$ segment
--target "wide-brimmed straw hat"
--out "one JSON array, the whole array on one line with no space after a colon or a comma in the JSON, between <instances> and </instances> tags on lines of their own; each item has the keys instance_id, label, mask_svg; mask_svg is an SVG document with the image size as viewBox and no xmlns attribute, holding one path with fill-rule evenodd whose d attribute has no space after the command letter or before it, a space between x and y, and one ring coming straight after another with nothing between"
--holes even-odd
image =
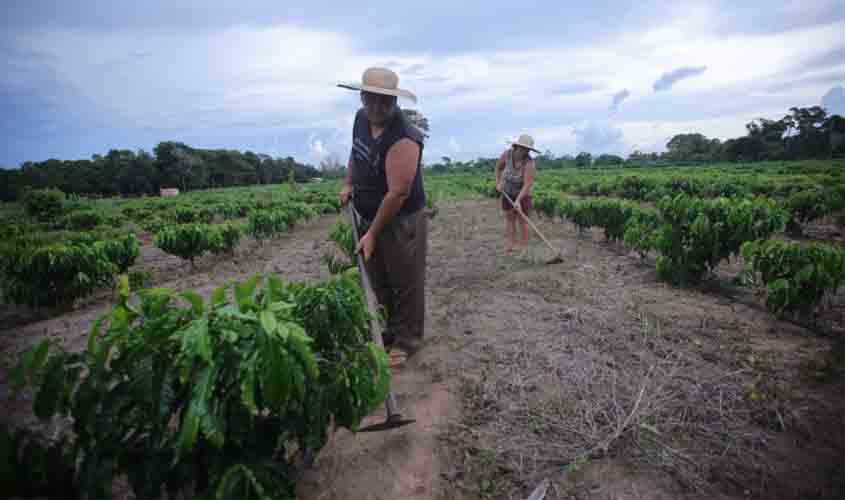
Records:
<instances>
[{"instance_id":1,"label":"wide-brimmed straw hat","mask_svg":"<svg viewBox=\"0 0 845 500\"><path fill-rule=\"evenodd\" d=\"M526 134L519 135L518 141L509 141L509 144L514 145L520 146L535 152L539 154L541 152L534 148L534 141L531 136Z\"/></svg>"},{"instance_id":2,"label":"wide-brimmed straw hat","mask_svg":"<svg viewBox=\"0 0 845 500\"><path fill-rule=\"evenodd\" d=\"M339 83L337 87L386 95L406 98L417 103L417 98L412 92L398 87L399 79L398 75L394 72L386 68L374 67L366 70L363 74L361 83Z\"/></svg>"}]
</instances>

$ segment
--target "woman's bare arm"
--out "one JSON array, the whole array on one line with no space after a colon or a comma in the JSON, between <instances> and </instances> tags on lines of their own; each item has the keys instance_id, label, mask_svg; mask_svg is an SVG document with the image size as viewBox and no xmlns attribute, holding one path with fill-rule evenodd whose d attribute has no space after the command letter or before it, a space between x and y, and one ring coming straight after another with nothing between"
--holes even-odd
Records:
<instances>
[{"instance_id":1,"label":"woman's bare arm","mask_svg":"<svg viewBox=\"0 0 845 500\"><path fill-rule=\"evenodd\" d=\"M496 183L497 189L501 191L502 187L502 172L505 166L506 160L507 151L504 151L496 163Z\"/></svg>"}]
</instances>

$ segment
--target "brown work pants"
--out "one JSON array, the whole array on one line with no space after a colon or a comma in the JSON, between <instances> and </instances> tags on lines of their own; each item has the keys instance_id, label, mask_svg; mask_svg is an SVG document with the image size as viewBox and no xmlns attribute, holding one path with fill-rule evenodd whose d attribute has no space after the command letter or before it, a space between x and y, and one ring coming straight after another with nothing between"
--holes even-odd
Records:
<instances>
[{"instance_id":1,"label":"brown work pants","mask_svg":"<svg viewBox=\"0 0 845 500\"><path fill-rule=\"evenodd\" d=\"M383 338L386 348L394 346L403 350L410 356L420 348L424 334L425 312L425 288L428 222L423 209L405 216L395 216L386 226L378 236L374 253L365 265L375 294L387 317L387 323ZM359 229L359 237L363 235L369 227L370 222L362 219Z\"/></svg>"}]
</instances>

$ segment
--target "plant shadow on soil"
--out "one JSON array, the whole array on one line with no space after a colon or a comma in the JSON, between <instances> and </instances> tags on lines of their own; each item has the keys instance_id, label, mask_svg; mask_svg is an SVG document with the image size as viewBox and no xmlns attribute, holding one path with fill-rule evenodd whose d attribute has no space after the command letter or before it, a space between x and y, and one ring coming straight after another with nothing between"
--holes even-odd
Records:
<instances>
[{"instance_id":1,"label":"plant shadow on soil","mask_svg":"<svg viewBox=\"0 0 845 500\"><path fill-rule=\"evenodd\" d=\"M719 270L721 283L679 290L657 280L653 265L589 232L581 236L569 225L543 218L537 222L545 235L564 252L562 264L544 264L554 254L533 234L528 248L506 257L503 251L504 222L494 200L440 202L437 216L431 220L427 285L427 340L424 349L395 374L395 389L403 410L418 422L405 428L379 433L336 431L298 487L302 499L473 498L526 498L543 479L551 480L546 499L665 498L842 498L845 491L845 384L842 377L821 377L833 339L810 334L801 326L774 318L751 292L728 285L734 262ZM197 290L205 296L220 284L261 272L275 272L292 281L328 278L319 257L332 246L327 237L336 216L321 217L262 247L245 240L235 258L203 258L194 269L146 244L139 265L153 272L155 286ZM81 349L92 321L108 307L111 295L105 291L66 315L38 320L10 307L3 314L20 319L0 333L0 353L9 362L46 335L67 349ZM7 401L6 417L35 426L25 401ZM364 422L364 426L384 418L381 409ZM7 368L1 368L0 386L6 383Z\"/></svg>"}]
</instances>

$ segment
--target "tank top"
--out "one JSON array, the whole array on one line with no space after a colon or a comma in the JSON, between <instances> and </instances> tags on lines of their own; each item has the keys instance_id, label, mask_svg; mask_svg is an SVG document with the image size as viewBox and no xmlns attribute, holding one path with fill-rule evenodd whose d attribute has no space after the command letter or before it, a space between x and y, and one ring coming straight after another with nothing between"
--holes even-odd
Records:
<instances>
[{"instance_id":1,"label":"tank top","mask_svg":"<svg viewBox=\"0 0 845 500\"><path fill-rule=\"evenodd\" d=\"M516 199L524 184L524 176L527 164L531 160L527 158L524 160L519 168L515 166L512 154L513 150L508 150L503 176L504 190L512 199Z\"/></svg>"},{"instance_id":2,"label":"tank top","mask_svg":"<svg viewBox=\"0 0 845 500\"><path fill-rule=\"evenodd\" d=\"M373 220L382 201L388 191L385 161L387 153L392 146L401 139L409 138L420 146L420 155L417 165L417 171L409 193L397 215L401 216L410 215L423 208L426 202L421 164L423 144L423 134L408 121L402 110L398 109L378 138L373 138L369 122L363 109L357 112L353 128L353 142L350 156L351 178L354 190L353 205L364 219Z\"/></svg>"}]
</instances>

